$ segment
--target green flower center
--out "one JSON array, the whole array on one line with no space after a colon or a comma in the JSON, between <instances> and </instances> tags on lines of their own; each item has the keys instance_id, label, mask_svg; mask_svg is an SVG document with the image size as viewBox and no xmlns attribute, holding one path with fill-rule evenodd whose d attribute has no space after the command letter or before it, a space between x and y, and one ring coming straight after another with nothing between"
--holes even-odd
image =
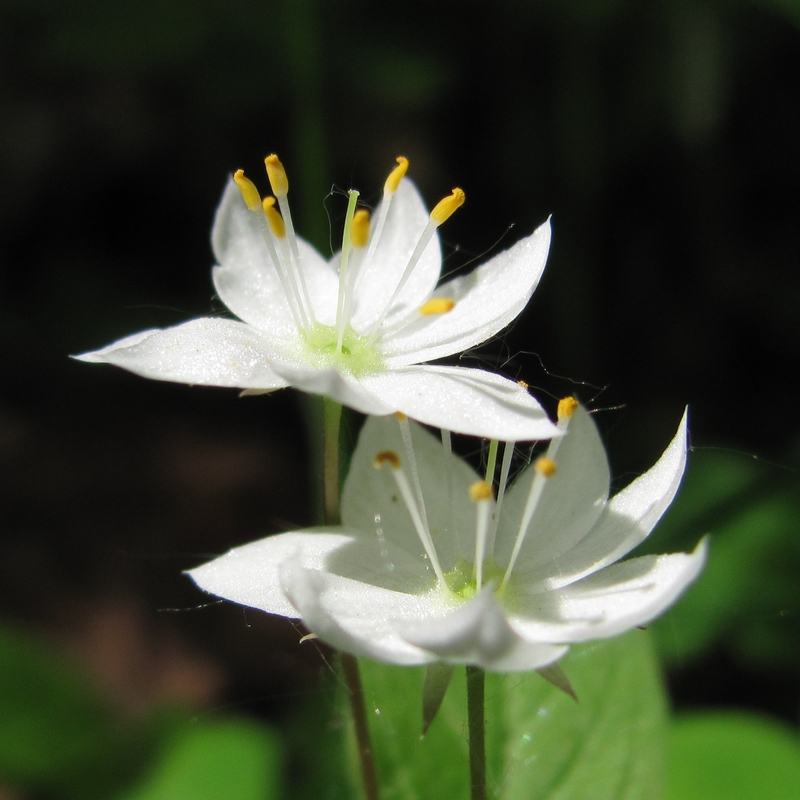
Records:
<instances>
[{"instance_id":1,"label":"green flower center","mask_svg":"<svg viewBox=\"0 0 800 800\"><path fill-rule=\"evenodd\" d=\"M477 592L477 587L475 581L473 564L464 559L459 559L450 571L445 574L445 580L450 590L456 595L465 600L472 598ZM483 564L483 586L489 585L496 590L501 584L505 571L492 560L486 560Z\"/></svg>"},{"instance_id":2,"label":"green flower center","mask_svg":"<svg viewBox=\"0 0 800 800\"><path fill-rule=\"evenodd\" d=\"M328 368L332 367L357 377L382 371L384 367L383 360L367 337L359 335L349 325L344 332L341 348L337 348L337 327L315 323L305 337L302 356L306 362L317 368Z\"/></svg>"}]
</instances>

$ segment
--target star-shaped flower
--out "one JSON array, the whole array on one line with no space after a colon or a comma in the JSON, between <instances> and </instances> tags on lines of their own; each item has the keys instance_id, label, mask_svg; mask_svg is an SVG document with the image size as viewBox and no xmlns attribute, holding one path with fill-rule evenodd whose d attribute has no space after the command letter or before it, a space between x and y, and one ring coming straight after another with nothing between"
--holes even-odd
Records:
<instances>
[{"instance_id":1,"label":"star-shaped flower","mask_svg":"<svg viewBox=\"0 0 800 800\"><path fill-rule=\"evenodd\" d=\"M686 419L655 466L610 500L608 462L594 422L584 409L569 399L560 404L559 425L568 435L553 439L546 455L527 467L506 495L503 491L511 458L504 456L497 503L488 484L421 426L411 425L413 448L404 443L400 425L391 418L368 418L355 451L342 502L343 526L284 533L239 548L188 573L207 592L268 612L302 620L320 638L341 650L389 663L409 665L439 661L474 664L494 671L540 670L562 657L570 643L613 636L652 620L672 604L703 567L706 546L703 542L692 552L619 560L647 537L676 494L686 463Z\"/></svg>"},{"instance_id":2,"label":"star-shaped flower","mask_svg":"<svg viewBox=\"0 0 800 800\"><path fill-rule=\"evenodd\" d=\"M149 378L201 385L238 387L254 394L291 386L325 396L367 414L384 415L398 411L436 427L501 440L547 439L557 432L538 403L519 384L484 370L421 364L479 345L511 322L526 305L544 269L550 242L550 222L468 275L449 280L437 288L442 264L437 228L463 203L464 193L457 188L428 214L414 185L404 177L408 162L402 158L385 183L383 198L371 224L366 210L356 210L357 192L351 192L342 250L328 262L294 233L287 199L288 183L284 169L275 155L265 159L275 198L261 199L254 185L239 171L225 190L213 226L212 245L219 264L212 273L220 300L240 319L200 318L168 329L144 331L77 358L85 361L110 363Z\"/></svg>"}]
</instances>

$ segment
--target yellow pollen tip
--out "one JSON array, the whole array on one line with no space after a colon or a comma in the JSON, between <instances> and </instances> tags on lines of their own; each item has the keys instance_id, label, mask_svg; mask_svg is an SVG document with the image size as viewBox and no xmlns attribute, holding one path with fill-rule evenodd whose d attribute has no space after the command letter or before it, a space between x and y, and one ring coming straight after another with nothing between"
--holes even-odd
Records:
<instances>
[{"instance_id":1,"label":"yellow pollen tip","mask_svg":"<svg viewBox=\"0 0 800 800\"><path fill-rule=\"evenodd\" d=\"M396 452L387 450L379 452L375 457L374 462L374 467L379 468L388 463L393 469L400 469L401 465L400 459Z\"/></svg>"},{"instance_id":2,"label":"yellow pollen tip","mask_svg":"<svg viewBox=\"0 0 800 800\"><path fill-rule=\"evenodd\" d=\"M397 411L394 415L398 420L403 421L407 419L407 415L401 411Z\"/></svg>"},{"instance_id":3,"label":"yellow pollen tip","mask_svg":"<svg viewBox=\"0 0 800 800\"><path fill-rule=\"evenodd\" d=\"M477 503L483 501L491 500L493 496L492 489L489 483L483 480L478 480L469 487L469 494L472 501Z\"/></svg>"},{"instance_id":4,"label":"yellow pollen tip","mask_svg":"<svg viewBox=\"0 0 800 800\"><path fill-rule=\"evenodd\" d=\"M451 195L442 199L433 209L430 214L431 220L438 226L445 222L454 212L464 204L465 200L465 194L461 188L454 188Z\"/></svg>"},{"instance_id":5,"label":"yellow pollen tip","mask_svg":"<svg viewBox=\"0 0 800 800\"><path fill-rule=\"evenodd\" d=\"M409 165L408 159L402 156L401 156L396 159L398 166L394 168L386 180L384 187L384 191L391 193L393 193L397 191L400 182L405 175Z\"/></svg>"},{"instance_id":6,"label":"yellow pollen tip","mask_svg":"<svg viewBox=\"0 0 800 800\"><path fill-rule=\"evenodd\" d=\"M529 387L529 384L524 381L520 380L517 382L520 387L527 391Z\"/></svg>"},{"instance_id":7,"label":"yellow pollen tip","mask_svg":"<svg viewBox=\"0 0 800 800\"><path fill-rule=\"evenodd\" d=\"M283 219L278 211L275 207L276 201L275 197L267 196L262 202L263 212L266 218L270 228L273 234L276 238L283 239L286 234L285 224Z\"/></svg>"},{"instance_id":8,"label":"yellow pollen tip","mask_svg":"<svg viewBox=\"0 0 800 800\"><path fill-rule=\"evenodd\" d=\"M557 470L556 463L551 459L543 456L534 461L534 468L536 472L546 478L551 478L556 474Z\"/></svg>"},{"instance_id":9,"label":"yellow pollen tip","mask_svg":"<svg viewBox=\"0 0 800 800\"><path fill-rule=\"evenodd\" d=\"M559 401L557 413L558 420L567 420L571 418L579 405L578 401L573 396L568 396Z\"/></svg>"},{"instance_id":10,"label":"yellow pollen tip","mask_svg":"<svg viewBox=\"0 0 800 800\"><path fill-rule=\"evenodd\" d=\"M355 212L351 225L351 245L356 248L363 248L368 244L370 229L370 219L369 212L364 209L360 209Z\"/></svg>"},{"instance_id":11,"label":"yellow pollen tip","mask_svg":"<svg viewBox=\"0 0 800 800\"><path fill-rule=\"evenodd\" d=\"M254 183L245 176L243 170L239 169L233 175L234 180L241 192L244 200L250 211L257 211L261 204L261 197Z\"/></svg>"},{"instance_id":12,"label":"yellow pollen tip","mask_svg":"<svg viewBox=\"0 0 800 800\"><path fill-rule=\"evenodd\" d=\"M277 155L271 154L265 158L265 164L267 173L273 193L279 197L287 194L289 186L286 172L280 160Z\"/></svg>"},{"instance_id":13,"label":"yellow pollen tip","mask_svg":"<svg viewBox=\"0 0 800 800\"><path fill-rule=\"evenodd\" d=\"M448 313L454 308L456 304L454 300L442 297L436 297L430 299L419 308L419 313L423 315L439 315Z\"/></svg>"}]
</instances>

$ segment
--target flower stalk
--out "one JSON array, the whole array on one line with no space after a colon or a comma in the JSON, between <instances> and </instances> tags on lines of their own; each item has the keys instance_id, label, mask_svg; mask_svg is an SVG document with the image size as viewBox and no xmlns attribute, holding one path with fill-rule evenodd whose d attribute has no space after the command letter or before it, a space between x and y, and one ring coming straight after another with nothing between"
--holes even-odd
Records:
<instances>
[{"instance_id":1,"label":"flower stalk","mask_svg":"<svg viewBox=\"0 0 800 800\"><path fill-rule=\"evenodd\" d=\"M467 665L466 670L468 718L469 752L471 789L471 800L486 800L485 716L484 707L485 683L485 671L479 667Z\"/></svg>"},{"instance_id":2,"label":"flower stalk","mask_svg":"<svg viewBox=\"0 0 800 800\"><path fill-rule=\"evenodd\" d=\"M379 800L378 785L369 732L363 688L357 659L348 653L340 652L340 658L353 720L366 800ZM340 523L340 437L342 410L341 404L324 397L323 404L323 475L325 524L336 525Z\"/></svg>"}]
</instances>

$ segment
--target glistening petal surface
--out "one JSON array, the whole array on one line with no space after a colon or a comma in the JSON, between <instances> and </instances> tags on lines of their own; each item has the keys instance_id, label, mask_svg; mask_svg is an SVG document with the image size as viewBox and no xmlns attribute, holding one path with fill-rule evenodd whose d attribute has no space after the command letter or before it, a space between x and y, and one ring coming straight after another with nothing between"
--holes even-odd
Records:
<instances>
[{"instance_id":1,"label":"glistening petal surface","mask_svg":"<svg viewBox=\"0 0 800 800\"><path fill-rule=\"evenodd\" d=\"M366 376L360 380L362 385L392 409L401 411L410 417L426 424L456 432L508 441L518 441L550 438L560 434L537 401L519 384L495 374L475 369L418 365Z\"/></svg>"},{"instance_id":2,"label":"glistening petal surface","mask_svg":"<svg viewBox=\"0 0 800 800\"><path fill-rule=\"evenodd\" d=\"M467 275L447 282L435 291L434 296L455 300L455 307L447 313L434 316L420 315L380 343L388 365L394 367L427 361L464 351L485 341L515 319L526 305L537 285L545 267L550 243L550 225L548 220L532 234Z\"/></svg>"},{"instance_id":3,"label":"glistening petal surface","mask_svg":"<svg viewBox=\"0 0 800 800\"><path fill-rule=\"evenodd\" d=\"M612 565L566 587L540 594L515 596L512 601L511 617L514 626L525 637L543 641L567 643L610 637L650 621L668 608L697 576L705 563L707 544L704 539L691 554L681 553L637 558Z\"/></svg>"},{"instance_id":4,"label":"glistening petal surface","mask_svg":"<svg viewBox=\"0 0 800 800\"><path fill-rule=\"evenodd\" d=\"M152 331L128 337L101 350L78 357L83 360L100 361L118 366L147 378L200 385L228 387L266 389L271 390L285 387L290 384L274 372L269 361L276 356L275 343L260 334L256 329L237 321L213 318L200 318L169 329Z\"/></svg>"}]
</instances>

